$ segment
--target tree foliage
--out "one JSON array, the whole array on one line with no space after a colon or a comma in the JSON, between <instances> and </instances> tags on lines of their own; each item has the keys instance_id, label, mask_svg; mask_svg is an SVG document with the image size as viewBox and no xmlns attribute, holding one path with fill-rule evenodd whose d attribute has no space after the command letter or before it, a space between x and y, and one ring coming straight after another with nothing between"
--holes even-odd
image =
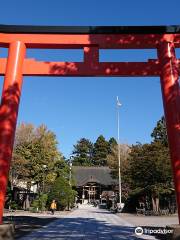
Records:
<instances>
[{"instance_id":1,"label":"tree foliage","mask_svg":"<svg viewBox=\"0 0 180 240\"><path fill-rule=\"evenodd\" d=\"M132 146L130 154L129 163L129 167L128 172L130 176L131 182L130 182L132 187L134 188L138 188L147 189L155 192L157 187L157 186L162 187L162 189L158 188L160 192L168 191L168 188L171 187L172 179L171 168L168 149L158 142L155 142L151 144L146 144L142 145L140 144L133 146Z\"/></svg>"},{"instance_id":2,"label":"tree foliage","mask_svg":"<svg viewBox=\"0 0 180 240\"><path fill-rule=\"evenodd\" d=\"M132 191L137 194L144 194L149 197L152 201L152 205L153 209L157 211L159 208L159 197L163 195L173 194L173 186L171 165L168 144L165 120L163 116L157 123L151 135L153 137L153 141L149 144L139 144L131 146L130 156L128 160L128 166L126 171L126 175L130 177L126 178L128 182Z\"/></svg>"},{"instance_id":3,"label":"tree foliage","mask_svg":"<svg viewBox=\"0 0 180 240\"><path fill-rule=\"evenodd\" d=\"M130 150L130 146L129 146L126 144L120 144L119 146L119 150L118 149L118 145L116 144L117 145L112 145L110 153L107 156L107 163L109 167L111 170L112 177L118 179L119 175L119 156L119 151L120 149L120 169L122 185L122 195L123 199L127 199L129 192L129 187L128 182L127 180L128 176L126 173L126 171L128 167L128 159Z\"/></svg>"},{"instance_id":4,"label":"tree foliage","mask_svg":"<svg viewBox=\"0 0 180 240\"><path fill-rule=\"evenodd\" d=\"M46 210L46 206L48 198L48 195L47 194L43 194L43 193L39 195L39 197L34 200L31 205L33 212L44 211Z\"/></svg>"},{"instance_id":5,"label":"tree foliage","mask_svg":"<svg viewBox=\"0 0 180 240\"><path fill-rule=\"evenodd\" d=\"M57 144L58 143L55 135L52 131L48 130L46 126L42 125L37 128L31 124L23 124L25 123L19 125L16 132L14 149L13 152L12 162L10 174L10 178L13 185L16 185L19 181L23 181L29 183L33 182L37 183L39 187L39 191L42 191L43 186L43 182L48 183L55 181L56 177L63 173L68 172L66 164L60 152L58 151Z\"/></svg>"},{"instance_id":6,"label":"tree foliage","mask_svg":"<svg viewBox=\"0 0 180 240\"><path fill-rule=\"evenodd\" d=\"M75 197L77 194L77 192L70 187L69 181L61 176L59 176L55 181L53 185L49 194L49 203L52 202L53 198L58 204L58 208L63 209L70 205L70 208L73 204L75 199Z\"/></svg>"},{"instance_id":7,"label":"tree foliage","mask_svg":"<svg viewBox=\"0 0 180 240\"><path fill-rule=\"evenodd\" d=\"M108 144L109 142L109 153L111 153L112 148L116 146L117 146L118 143L117 142L115 138L113 137L110 138Z\"/></svg>"},{"instance_id":8,"label":"tree foliage","mask_svg":"<svg viewBox=\"0 0 180 240\"><path fill-rule=\"evenodd\" d=\"M167 135L166 124L164 116L157 122L155 129L154 127L152 134L151 133L151 137L152 137L154 142L160 142L167 147L168 145L168 140Z\"/></svg>"},{"instance_id":9,"label":"tree foliage","mask_svg":"<svg viewBox=\"0 0 180 240\"><path fill-rule=\"evenodd\" d=\"M109 152L110 146L109 148L109 143L105 140L104 136L100 135L97 139L95 143L94 142L93 157L93 161L94 165L101 166L106 166L107 164L107 156Z\"/></svg>"},{"instance_id":10,"label":"tree foliage","mask_svg":"<svg viewBox=\"0 0 180 240\"><path fill-rule=\"evenodd\" d=\"M13 186L18 185L18 183L26 183L29 190L32 183L37 184L38 188L38 194L36 198L33 202L31 206L34 210L45 210L45 208L51 202L46 202L56 198L59 204L60 208L65 208L67 204L72 205L76 193L73 189L72 191L73 177L70 185L69 178L70 168L62 155L59 151L57 147L58 142L55 135L52 131L48 130L45 125L41 125L38 127L36 127L31 124L26 124L22 123L17 127L11 168L10 173L10 180Z\"/></svg>"},{"instance_id":11,"label":"tree foliage","mask_svg":"<svg viewBox=\"0 0 180 240\"><path fill-rule=\"evenodd\" d=\"M118 154L120 149L120 164L122 175L123 180L125 177L125 175L123 174L127 168L128 163L128 159L130 151L130 146L126 144L120 144L119 147L119 151L118 149L118 145L113 145L110 152L107 156L107 163L110 168L111 168L113 177L116 178L118 178L118 174L119 158Z\"/></svg>"},{"instance_id":12,"label":"tree foliage","mask_svg":"<svg viewBox=\"0 0 180 240\"><path fill-rule=\"evenodd\" d=\"M93 164L92 161L93 145L90 140L89 140L85 138L81 138L74 147L73 154L73 165L90 166L94 165Z\"/></svg>"},{"instance_id":13,"label":"tree foliage","mask_svg":"<svg viewBox=\"0 0 180 240\"><path fill-rule=\"evenodd\" d=\"M171 164L168 145L166 128L164 116L157 123L151 134L153 141L149 144L144 144L138 143L125 150L124 146L122 145L120 146L121 166L122 188L124 196L127 196L129 193L129 197L134 196L145 196L151 199L153 209L158 211L159 207L159 197L165 195L172 194L174 189L173 185L172 176ZM118 147L116 144L111 150L107 158L109 167L112 169L112 173L114 177L118 178ZM124 149L124 154L122 151L123 147Z\"/></svg>"},{"instance_id":14,"label":"tree foliage","mask_svg":"<svg viewBox=\"0 0 180 240\"><path fill-rule=\"evenodd\" d=\"M158 211L159 207L159 196L163 194L168 194L172 193L173 186L172 181L172 174L168 148L160 142L154 142L150 144L140 144L132 146L129 159L128 167L126 171L126 175L129 175L128 179L131 190L139 194L147 195L152 201L153 209Z\"/></svg>"},{"instance_id":15,"label":"tree foliage","mask_svg":"<svg viewBox=\"0 0 180 240\"><path fill-rule=\"evenodd\" d=\"M107 156L110 152L112 147L116 145L117 143L115 139L114 138L110 138L109 142L105 140L104 136L100 135L94 144L89 140L85 138L81 138L74 147L73 153L72 158L73 156L73 165L76 166L106 166L107 164Z\"/></svg>"}]
</instances>

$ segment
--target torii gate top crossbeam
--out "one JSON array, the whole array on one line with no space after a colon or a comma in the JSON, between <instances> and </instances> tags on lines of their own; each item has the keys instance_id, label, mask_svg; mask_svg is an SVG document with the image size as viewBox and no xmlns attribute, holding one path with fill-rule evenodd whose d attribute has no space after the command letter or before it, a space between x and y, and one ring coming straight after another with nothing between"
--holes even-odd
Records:
<instances>
[{"instance_id":1,"label":"torii gate top crossbeam","mask_svg":"<svg viewBox=\"0 0 180 240\"><path fill-rule=\"evenodd\" d=\"M180 33L180 25L160 26L40 26L20 25L0 25L0 32L3 33L24 33L31 34L29 33L38 34L176 34Z\"/></svg>"},{"instance_id":2,"label":"torii gate top crossbeam","mask_svg":"<svg viewBox=\"0 0 180 240\"><path fill-rule=\"evenodd\" d=\"M180 26L144 26L140 27L136 26L125 27L119 26L107 26L103 27L99 26L95 27L74 27L44 26L14 26L0 25L0 47L8 47L12 42L19 41L24 43L27 48L58 49L84 49L84 62L49 62L37 61L34 59L25 59L23 67L23 75L28 76L160 76L159 63L157 59L151 59L146 62L99 62L99 49L157 49L158 45L163 42L173 42L175 47L180 47ZM4 75L6 67L6 58L0 58L0 75ZM179 65L180 60L177 60Z\"/></svg>"},{"instance_id":3,"label":"torii gate top crossbeam","mask_svg":"<svg viewBox=\"0 0 180 240\"><path fill-rule=\"evenodd\" d=\"M45 26L10 26L0 25L0 46L7 47L10 42L15 41L23 41L28 48L82 48L86 46L97 46L101 49L119 49L123 48L127 49L130 48L135 49L152 48L156 48L158 43L163 41L167 41L174 42L176 47L180 47L180 26L148 26L138 27L134 26L130 27L109 26L103 27L63 27L53 26L49 27Z\"/></svg>"}]
</instances>

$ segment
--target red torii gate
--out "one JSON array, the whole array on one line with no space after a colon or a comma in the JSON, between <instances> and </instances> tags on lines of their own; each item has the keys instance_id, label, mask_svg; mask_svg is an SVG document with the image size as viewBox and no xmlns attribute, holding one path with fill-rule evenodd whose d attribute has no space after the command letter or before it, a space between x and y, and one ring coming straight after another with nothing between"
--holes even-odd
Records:
<instances>
[{"instance_id":1,"label":"red torii gate","mask_svg":"<svg viewBox=\"0 0 180 240\"><path fill-rule=\"evenodd\" d=\"M128 76L132 77L139 76L145 77L150 76L160 76L164 108L166 120L169 144L174 178L179 218L180 223L180 88L178 79L180 72L180 60L175 57L175 48L180 48L180 26L165 26L121 27L117 26L99 27L70 27L36 26L10 26L0 25L0 47L9 48L8 58L0 58L0 75L5 76L4 81L0 111L0 223L2 223L3 210L5 199L9 168L11 159L17 118L22 85L22 76L119 76ZM43 62L25 58L26 48L57 49L84 49L84 62ZM99 62L99 49L157 49L158 55L158 59L152 59L145 62Z\"/></svg>"}]
</instances>

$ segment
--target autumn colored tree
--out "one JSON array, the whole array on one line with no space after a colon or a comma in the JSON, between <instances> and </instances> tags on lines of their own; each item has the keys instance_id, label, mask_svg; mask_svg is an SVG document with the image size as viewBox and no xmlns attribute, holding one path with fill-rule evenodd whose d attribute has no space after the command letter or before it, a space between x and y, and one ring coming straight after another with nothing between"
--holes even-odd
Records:
<instances>
[{"instance_id":1,"label":"autumn colored tree","mask_svg":"<svg viewBox=\"0 0 180 240\"><path fill-rule=\"evenodd\" d=\"M124 199L126 199L128 198L129 190L130 190L129 185L129 181L127 181L128 176L126 173L126 171L128 167L128 159L130 151L130 146L126 144L121 144L119 145L120 149L120 168L121 172L122 188L122 195ZM119 175L118 176L119 170L118 172L119 166L119 160L118 155L119 153L117 144L113 144L110 152L107 156L107 164L111 170L112 177L118 179Z\"/></svg>"},{"instance_id":2,"label":"autumn colored tree","mask_svg":"<svg viewBox=\"0 0 180 240\"><path fill-rule=\"evenodd\" d=\"M114 145L111 149L111 151L107 156L107 163L109 167L110 167L112 171L112 175L116 178L118 178L118 173L119 159L118 155L119 153L118 149L118 145ZM128 159L130 151L130 146L126 144L121 144L119 145L120 155L120 162L122 174L124 172L127 167L128 163Z\"/></svg>"},{"instance_id":3,"label":"autumn colored tree","mask_svg":"<svg viewBox=\"0 0 180 240\"><path fill-rule=\"evenodd\" d=\"M16 185L18 181L28 182L27 183L29 187L31 182L37 183L39 187L39 191L42 191L43 183L49 183L53 182L60 173L63 164L64 169L67 168L63 157L59 151L58 152L57 143L58 143L55 135L52 131L48 130L46 126L42 125L36 128L31 124L25 124L23 123L18 126L16 131L15 142L13 153L11 168L10 173L10 179L13 185ZM56 167L61 164L61 169Z\"/></svg>"}]
</instances>

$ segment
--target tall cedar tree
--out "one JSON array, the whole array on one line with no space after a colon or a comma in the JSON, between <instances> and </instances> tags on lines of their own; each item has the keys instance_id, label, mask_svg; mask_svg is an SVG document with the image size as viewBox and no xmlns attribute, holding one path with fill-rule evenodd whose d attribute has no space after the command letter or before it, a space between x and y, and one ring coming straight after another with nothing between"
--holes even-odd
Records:
<instances>
[{"instance_id":1,"label":"tall cedar tree","mask_svg":"<svg viewBox=\"0 0 180 240\"><path fill-rule=\"evenodd\" d=\"M73 154L73 165L76 166L92 166L93 164L92 159L93 147L93 143L91 143L91 141L85 138L81 138L74 147Z\"/></svg>"},{"instance_id":2,"label":"tall cedar tree","mask_svg":"<svg viewBox=\"0 0 180 240\"><path fill-rule=\"evenodd\" d=\"M94 145L93 156L93 161L94 165L101 166L107 166L107 156L109 152L109 141L108 143L102 135L100 135L97 139Z\"/></svg>"},{"instance_id":3,"label":"tall cedar tree","mask_svg":"<svg viewBox=\"0 0 180 240\"><path fill-rule=\"evenodd\" d=\"M154 128L152 133L151 136L152 137L154 142L160 142L167 147L168 147L168 142L167 135L166 124L164 116L157 122L157 124L155 128Z\"/></svg>"},{"instance_id":4,"label":"tall cedar tree","mask_svg":"<svg viewBox=\"0 0 180 240\"><path fill-rule=\"evenodd\" d=\"M115 138L113 137L112 136L109 140L109 153L108 151L109 155L111 153L113 148L117 146L118 143L117 142Z\"/></svg>"}]
</instances>

